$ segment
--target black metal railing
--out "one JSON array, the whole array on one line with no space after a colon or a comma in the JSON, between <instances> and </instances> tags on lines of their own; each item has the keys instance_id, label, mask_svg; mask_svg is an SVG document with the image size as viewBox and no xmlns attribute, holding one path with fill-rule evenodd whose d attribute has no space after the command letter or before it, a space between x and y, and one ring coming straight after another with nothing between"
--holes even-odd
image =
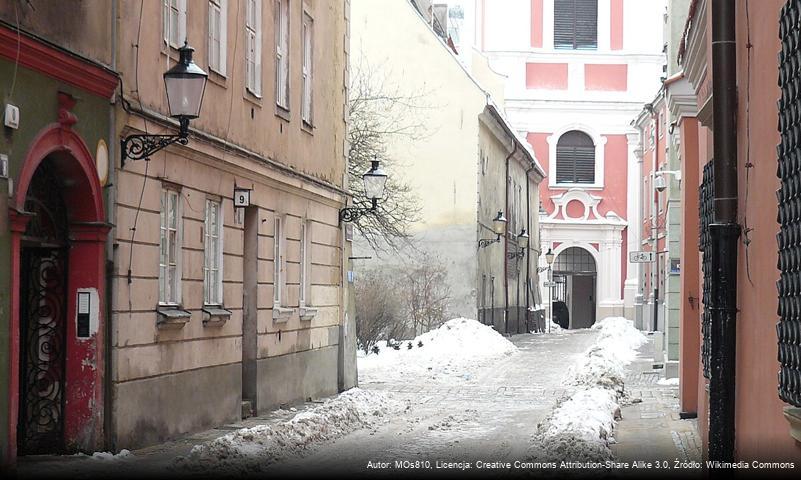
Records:
<instances>
[{"instance_id":1,"label":"black metal railing","mask_svg":"<svg viewBox=\"0 0 801 480\"><path fill-rule=\"evenodd\" d=\"M710 378L711 334L711 305L712 301L711 292L712 264L711 266L712 246L710 228L714 215L713 207L714 191L714 179L712 163L711 161L704 166L702 183L699 188L699 249L702 253L702 299L703 307L701 317L702 340L701 357L704 377Z\"/></svg>"},{"instance_id":2,"label":"black metal railing","mask_svg":"<svg viewBox=\"0 0 801 480\"><path fill-rule=\"evenodd\" d=\"M801 30L798 23L801 18L801 0L789 0L782 9L779 26L780 43L778 84L781 90L781 97L778 102L778 126L781 136L781 142L777 147L780 187L777 191L779 232L777 238L779 252L778 259L779 279L777 283L779 321L776 327L778 339L778 359L780 363L778 394L783 401L801 407L801 72Z\"/></svg>"}]
</instances>

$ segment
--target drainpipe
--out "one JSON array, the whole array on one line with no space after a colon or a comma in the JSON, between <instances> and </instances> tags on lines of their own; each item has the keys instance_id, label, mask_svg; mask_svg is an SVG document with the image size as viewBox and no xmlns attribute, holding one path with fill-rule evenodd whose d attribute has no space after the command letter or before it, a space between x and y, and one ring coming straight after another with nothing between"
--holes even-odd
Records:
<instances>
[{"instance_id":1,"label":"drainpipe","mask_svg":"<svg viewBox=\"0 0 801 480\"><path fill-rule=\"evenodd\" d=\"M526 308L525 312L526 326L526 333L529 333L530 311L530 269L531 265L530 254L531 250L530 245L531 240L534 238L531 228L530 203L530 181L529 176L536 166L532 164L526 171L525 180L526 178L526 230L529 236L529 243L525 257L526 261L525 301ZM538 241L537 248L538 252L541 248Z\"/></svg>"},{"instance_id":2,"label":"drainpipe","mask_svg":"<svg viewBox=\"0 0 801 480\"><path fill-rule=\"evenodd\" d=\"M735 446L735 378L736 356L737 270L738 238L741 230L737 222L737 204L738 198L736 119L737 112L735 18L735 4L733 0L712 0L712 52L714 137L713 141L714 203L714 221L710 226L711 241L713 246L711 289L711 323L709 459L724 462L733 462Z\"/></svg>"},{"instance_id":3,"label":"drainpipe","mask_svg":"<svg viewBox=\"0 0 801 480\"><path fill-rule=\"evenodd\" d=\"M508 263L507 256L509 239L508 241L508 220L505 227L503 255L502 257L504 268L504 325L505 323L504 332L508 334L509 302L508 279ZM517 143L513 140L514 147L510 154L505 158L505 208L509 219L512 213L509 209L509 190L510 178L509 174L510 170L510 159L516 152L518 148Z\"/></svg>"},{"instance_id":4,"label":"drainpipe","mask_svg":"<svg viewBox=\"0 0 801 480\"><path fill-rule=\"evenodd\" d=\"M113 395L112 380L113 376L112 349L113 342L112 335L112 315L114 295L114 284L113 280L116 230L114 226L116 222L115 216L116 188L116 162L119 155L117 150L119 143L116 128L116 99L114 99L109 109L108 160L106 207L106 221L113 226L109 231L106 243L106 293L105 297L104 368L103 386L104 390L103 413L103 442L107 450L116 451L115 439L113 432ZM118 0L112 0L111 5L111 69L116 73L117 65L118 30L117 19L119 5Z\"/></svg>"}]
</instances>

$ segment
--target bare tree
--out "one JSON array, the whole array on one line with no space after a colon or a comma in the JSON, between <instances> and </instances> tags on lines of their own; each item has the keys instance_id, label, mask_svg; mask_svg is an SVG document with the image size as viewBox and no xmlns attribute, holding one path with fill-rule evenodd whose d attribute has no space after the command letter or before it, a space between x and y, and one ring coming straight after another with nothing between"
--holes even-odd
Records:
<instances>
[{"instance_id":1,"label":"bare tree","mask_svg":"<svg viewBox=\"0 0 801 480\"><path fill-rule=\"evenodd\" d=\"M409 236L409 226L420 219L419 200L412 187L402 176L403 164L386 154L389 143L400 138L416 140L432 134L430 126L425 124L424 110L434 107L425 101L426 91L407 92L391 80L392 74L382 66L373 68L362 55L351 67L351 80L349 90L348 164L349 186L355 207L369 208L371 203L364 193L362 175L370 168L372 160L380 160L383 169L389 173L384 197L373 214L364 215L354 222L355 227L374 250L381 251L385 245L397 251Z\"/></svg>"},{"instance_id":2,"label":"bare tree","mask_svg":"<svg viewBox=\"0 0 801 480\"><path fill-rule=\"evenodd\" d=\"M448 273L445 266L429 255L424 255L417 264L407 271L405 285L405 298L406 308L414 330L414 334L418 335L429 331L442 325L447 319L447 306L450 300L451 293L447 278Z\"/></svg>"},{"instance_id":3,"label":"bare tree","mask_svg":"<svg viewBox=\"0 0 801 480\"><path fill-rule=\"evenodd\" d=\"M409 330L407 322L403 314L402 298L397 283L392 275L382 270L375 269L366 271L355 280L356 300L356 334L361 348L367 353L379 340L393 338L403 338Z\"/></svg>"}]
</instances>

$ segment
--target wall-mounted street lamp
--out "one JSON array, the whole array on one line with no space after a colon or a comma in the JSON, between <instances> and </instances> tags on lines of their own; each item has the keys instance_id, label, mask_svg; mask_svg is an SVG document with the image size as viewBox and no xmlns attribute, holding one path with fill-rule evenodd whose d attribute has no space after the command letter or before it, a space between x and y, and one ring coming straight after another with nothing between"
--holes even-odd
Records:
<instances>
[{"instance_id":1,"label":"wall-mounted street lamp","mask_svg":"<svg viewBox=\"0 0 801 480\"><path fill-rule=\"evenodd\" d=\"M517 243L520 249L519 251L513 251L506 254L509 259L522 258L525 254L528 244L529 236L524 228L517 237Z\"/></svg>"},{"instance_id":2,"label":"wall-mounted street lamp","mask_svg":"<svg viewBox=\"0 0 801 480\"><path fill-rule=\"evenodd\" d=\"M378 200L384 198L387 176L380 167L378 159L371 162L371 168L363 174L363 178L365 195L371 200L371 205L369 208L347 207L340 210L339 215L340 222L352 222L356 220L366 213L373 212L377 209Z\"/></svg>"},{"instance_id":3,"label":"wall-mounted street lamp","mask_svg":"<svg viewBox=\"0 0 801 480\"><path fill-rule=\"evenodd\" d=\"M666 170L659 170L654 173L654 188L659 192L664 191L667 187L667 181L664 175L673 175L677 181L681 181L681 171L679 170L672 171Z\"/></svg>"},{"instance_id":4,"label":"wall-mounted street lamp","mask_svg":"<svg viewBox=\"0 0 801 480\"><path fill-rule=\"evenodd\" d=\"M170 116L178 120L180 127L178 135L131 135L121 140L121 163L123 167L127 159L134 160L145 159L169 145L177 142L183 145L188 144L189 124L190 119L198 118L201 107L208 75L192 61L192 57L194 49L186 43L179 50L179 62L163 74L167 96Z\"/></svg>"},{"instance_id":5,"label":"wall-mounted street lamp","mask_svg":"<svg viewBox=\"0 0 801 480\"><path fill-rule=\"evenodd\" d=\"M478 243L478 248L484 248L494 243L500 242L500 236L504 233L507 220L504 216L502 211L498 211L497 215L493 220L493 231L496 235L496 239L480 239Z\"/></svg>"}]
</instances>

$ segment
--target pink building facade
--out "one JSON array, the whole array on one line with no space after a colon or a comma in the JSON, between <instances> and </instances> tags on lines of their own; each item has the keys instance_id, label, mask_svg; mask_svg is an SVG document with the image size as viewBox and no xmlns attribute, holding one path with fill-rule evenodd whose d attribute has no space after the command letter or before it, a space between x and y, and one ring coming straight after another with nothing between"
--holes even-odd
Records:
<instances>
[{"instance_id":1,"label":"pink building facade","mask_svg":"<svg viewBox=\"0 0 801 480\"><path fill-rule=\"evenodd\" d=\"M663 29L664 1L644 2L629 0L511 0L507 2L475 1L475 45L489 58L491 67L507 77L505 92L507 114L517 130L527 138L549 177L540 185L542 254L550 250L556 255L551 273L545 268L540 278L542 287L552 273L553 319L566 328L583 328L608 315L634 317L642 300L638 264L629 264L628 252L641 250L641 225L627 221L639 202L643 147L640 136L630 123L659 87L665 60L663 49ZM548 267L543 254L541 267Z\"/></svg>"}]
</instances>

